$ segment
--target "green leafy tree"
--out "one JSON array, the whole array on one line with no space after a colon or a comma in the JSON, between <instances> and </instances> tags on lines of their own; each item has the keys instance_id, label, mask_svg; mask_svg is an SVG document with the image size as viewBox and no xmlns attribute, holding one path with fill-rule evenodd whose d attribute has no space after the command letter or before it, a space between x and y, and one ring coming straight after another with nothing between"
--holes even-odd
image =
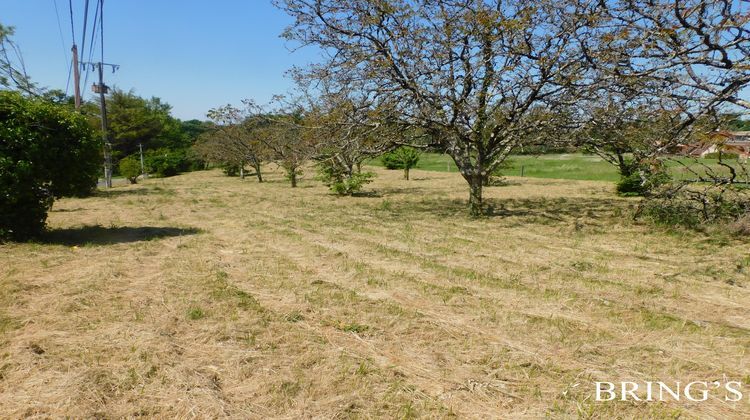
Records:
<instances>
[{"instance_id":1,"label":"green leafy tree","mask_svg":"<svg viewBox=\"0 0 750 420\"><path fill-rule=\"evenodd\" d=\"M136 184L138 176L140 176L142 172L140 162L138 157L131 155L120 160L119 164L119 168L120 174L126 178L132 184Z\"/></svg>"},{"instance_id":2,"label":"green leafy tree","mask_svg":"<svg viewBox=\"0 0 750 420\"><path fill-rule=\"evenodd\" d=\"M67 196L82 196L91 192L96 185L101 159L101 145L90 128L85 118L63 106L36 99L24 97L18 92L0 91L0 238L24 239L38 234L44 229L47 213L56 198Z\"/></svg>"},{"instance_id":3,"label":"green leafy tree","mask_svg":"<svg viewBox=\"0 0 750 420\"><path fill-rule=\"evenodd\" d=\"M173 150L165 148L151 150L146 153L144 159L147 172L156 177L167 177L174 176L187 171L191 170L192 163L185 150Z\"/></svg>"},{"instance_id":4,"label":"green leafy tree","mask_svg":"<svg viewBox=\"0 0 750 420\"><path fill-rule=\"evenodd\" d=\"M382 160L385 167L389 169L404 169L404 179L409 180L409 173L411 169L417 166L421 154L417 149L410 147L404 146L396 149L383 155Z\"/></svg>"},{"instance_id":5,"label":"green leafy tree","mask_svg":"<svg viewBox=\"0 0 750 420\"><path fill-rule=\"evenodd\" d=\"M170 115L171 105L162 102L159 98L144 99L131 91L127 92L119 89L113 89L107 98L107 107L108 123L113 145L113 153L115 158L126 156L136 153L141 145L146 149L154 149L162 147L167 147L172 143L179 142L181 134L180 129L180 123Z\"/></svg>"}]
</instances>

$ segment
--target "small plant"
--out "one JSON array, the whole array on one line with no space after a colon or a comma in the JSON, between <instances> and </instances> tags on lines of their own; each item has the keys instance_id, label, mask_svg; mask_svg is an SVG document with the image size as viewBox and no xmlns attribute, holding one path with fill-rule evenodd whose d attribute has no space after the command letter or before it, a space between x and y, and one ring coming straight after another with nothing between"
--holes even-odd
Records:
<instances>
[{"instance_id":1,"label":"small plant","mask_svg":"<svg viewBox=\"0 0 750 420\"><path fill-rule=\"evenodd\" d=\"M199 307L192 307L188 310L187 314L188 318L192 320L198 320L204 318L206 315L204 311Z\"/></svg>"},{"instance_id":2,"label":"small plant","mask_svg":"<svg viewBox=\"0 0 750 420\"><path fill-rule=\"evenodd\" d=\"M127 179L132 184L137 184L137 179L141 174L141 168L140 163L137 157L133 156L128 156L119 161L119 171L121 175Z\"/></svg>"},{"instance_id":3,"label":"small plant","mask_svg":"<svg viewBox=\"0 0 750 420\"><path fill-rule=\"evenodd\" d=\"M364 185L372 181L376 174L368 172L360 172L350 171L337 164L331 160L325 160L318 163L319 179L332 190L331 191L338 195L353 195L361 191Z\"/></svg>"},{"instance_id":4,"label":"small plant","mask_svg":"<svg viewBox=\"0 0 750 420\"><path fill-rule=\"evenodd\" d=\"M359 324L355 322L351 322L353 323L340 325L339 329L342 331L347 332L351 332L359 334L364 332L368 330L370 328L366 325Z\"/></svg>"},{"instance_id":5,"label":"small plant","mask_svg":"<svg viewBox=\"0 0 750 420\"><path fill-rule=\"evenodd\" d=\"M622 176L616 187L617 193L622 196L641 196L656 188L669 182L670 178L666 172L660 171L653 172L643 170L645 171L636 171L626 176Z\"/></svg>"},{"instance_id":6,"label":"small plant","mask_svg":"<svg viewBox=\"0 0 750 420\"><path fill-rule=\"evenodd\" d=\"M294 311L292 312L291 312L285 316L285 320L293 323L298 322L304 319L304 316L298 311Z\"/></svg>"},{"instance_id":7,"label":"small plant","mask_svg":"<svg viewBox=\"0 0 750 420\"><path fill-rule=\"evenodd\" d=\"M224 164L220 166L225 175L231 177L236 177L240 175L240 169L239 165L229 164Z\"/></svg>"},{"instance_id":8,"label":"small plant","mask_svg":"<svg viewBox=\"0 0 750 420\"><path fill-rule=\"evenodd\" d=\"M410 169L416 167L419 161L421 153L415 148L403 146L385 154L381 158L384 165L387 169L404 169L404 179L409 180L409 175Z\"/></svg>"}]
</instances>

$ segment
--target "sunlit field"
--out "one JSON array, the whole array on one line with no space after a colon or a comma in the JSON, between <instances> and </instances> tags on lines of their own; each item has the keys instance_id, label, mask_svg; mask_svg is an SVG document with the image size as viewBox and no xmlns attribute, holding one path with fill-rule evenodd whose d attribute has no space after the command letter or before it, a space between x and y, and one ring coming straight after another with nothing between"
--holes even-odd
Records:
<instances>
[{"instance_id":1,"label":"sunlit field","mask_svg":"<svg viewBox=\"0 0 750 420\"><path fill-rule=\"evenodd\" d=\"M616 167L597 156L578 153L568 154L512 155L506 162L506 168L499 171L506 176L560 179L606 181L617 181L620 177L617 171ZM729 170L725 167L720 166L717 159L710 159L682 157L671 157L664 160L665 164L674 178L678 180L693 180L697 178L696 174L704 175L707 167L721 176L729 176ZM422 153L417 169L446 172L459 172L449 155L435 153ZM750 175L742 169L737 159L726 159L725 163L729 164L736 168L738 173L738 181L750 182ZM378 166L382 165L380 159L371 159L371 164Z\"/></svg>"},{"instance_id":2,"label":"sunlit field","mask_svg":"<svg viewBox=\"0 0 750 420\"><path fill-rule=\"evenodd\" d=\"M223 176L219 170L199 172L99 192L94 198L57 200L48 220L50 232L38 243L0 245L0 410L4 417L96 417L375 418L701 417L750 417L750 401L726 402L716 393L707 402L594 402L594 381L750 381L750 318L750 245L728 236L664 230L630 218L636 200L615 197L612 182L510 177L505 185L485 189L490 216L474 220L466 214L467 185L457 173L414 170L410 182L400 172L367 167L378 175L366 196L337 198L312 177L312 168L297 189L291 189L279 172L269 173L265 183Z\"/></svg>"}]
</instances>

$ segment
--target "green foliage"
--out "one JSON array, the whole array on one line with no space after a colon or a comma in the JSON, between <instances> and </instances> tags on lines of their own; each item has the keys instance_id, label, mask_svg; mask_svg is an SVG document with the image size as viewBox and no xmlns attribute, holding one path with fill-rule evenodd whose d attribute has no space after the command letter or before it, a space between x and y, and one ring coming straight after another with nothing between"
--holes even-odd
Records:
<instances>
[{"instance_id":1,"label":"green foliage","mask_svg":"<svg viewBox=\"0 0 750 420\"><path fill-rule=\"evenodd\" d=\"M670 178L666 172L658 170L654 172L647 170L635 171L626 176L622 176L616 185L616 190L619 195L626 196L641 196L646 194L655 188L669 182Z\"/></svg>"},{"instance_id":2,"label":"green foliage","mask_svg":"<svg viewBox=\"0 0 750 420\"><path fill-rule=\"evenodd\" d=\"M185 150L172 150L164 148L148 151L144 157L146 169L149 174L158 177L168 177L177 175L177 174L195 169L195 162L190 158Z\"/></svg>"},{"instance_id":3,"label":"green foliage","mask_svg":"<svg viewBox=\"0 0 750 420\"><path fill-rule=\"evenodd\" d=\"M375 174L370 172L351 172L330 160L325 160L318 163L318 179L330 188L331 191L338 195L353 195L361 191L361 189L375 177Z\"/></svg>"},{"instance_id":4,"label":"green foliage","mask_svg":"<svg viewBox=\"0 0 750 420\"><path fill-rule=\"evenodd\" d=\"M738 159L739 155L735 153L721 152L713 152L707 154L702 157L705 159L714 159L731 160Z\"/></svg>"},{"instance_id":5,"label":"green foliage","mask_svg":"<svg viewBox=\"0 0 750 420\"><path fill-rule=\"evenodd\" d=\"M746 188L718 185L697 189L685 188L656 194L641 203L638 215L645 217L656 224L664 226L676 226L697 229L709 224L726 223L736 223L750 217L750 192Z\"/></svg>"},{"instance_id":6,"label":"green foliage","mask_svg":"<svg viewBox=\"0 0 750 420\"><path fill-rule=\"evenodd\" d=\"M175 120L170 114L171 107L158 98L144 99L131 92L127 92L114 88L107 98L107 111L110 133L113 145L113 153L115 158L131 155L137 152L140 144L147 149L153 149L165 147L176 148L180 146L181 133L179 121Z\"/></svg>"},{"instance_id":7,"label":"green foliage","mask_svg":"<svg viewBox=\"0 0 750 420\"><path fill-rule=\"evenodd\" d=\"M119 171L122 176L129 180L131 184L137 184L137 179L141 174L141 167L139 157L132 155L122 159L119 163Z\"/></svg>"},{"instance_id":8,"label":"green foliage","mask_svg":"<svg viewBox=\"0 0 750 420\"><path fill-rule=\"evenodd\" d=\"M198 307L192 307L187 310L187 315L190 320L198 320L203 319L206 315L202 308Z\"/></svg>"},{"instance_id":9,"label":"green foliage","mask_svg":"<svg viewBox=\"0 0 750 420\"><path fill-rule=\"evenodd\" d=\"M385 154L381 158L384 166L388 169L410 169L416 167L419 161L421 153L416 149L404 146L396 149Z\"/></svg>"},{"instance_id":10,"label":"green foliage","mask_svg":"<svg viewBox=\"0 0 750 420\"><path fill-rule=\"evenodd\" d=\"M29 99L16 92L0 91L0 238L24 239L39 233L43 230L48 210L52 205L54 199L64 196L85 196L95 188L101 161L100 144L83 117L62 106L36 99Z\"/></svg>"},{"instance_id":11,"label":"green foliage","mask_svg":"<svg viewBox=\"0 0 750 420\"><path fill-rule=\"evenodd\" d=\"M235 177L239 176L240 174L240 169L239 165L229 164L222 164L220 166L226 176Z\"/></svg>"},{"instance_id":12,"label":"green foliage","mask_svg":"<svg viewBox=\"0 0 750 420\"><path fill-rule=\"evenodd\" d=\"M421 153L417 150L411 147L402 146L394 150L383 155L382 159L384 166L388 169L404 169L404 177L407 181L409 178L409 170L416 167L419 162Z\"/></svg>"}]
</instances>

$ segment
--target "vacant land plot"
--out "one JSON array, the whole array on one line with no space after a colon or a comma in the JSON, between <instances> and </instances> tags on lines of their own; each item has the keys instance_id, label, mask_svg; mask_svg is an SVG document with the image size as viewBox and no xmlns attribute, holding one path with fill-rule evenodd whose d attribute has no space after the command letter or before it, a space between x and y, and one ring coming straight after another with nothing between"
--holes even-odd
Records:
<instances>
[{"instance_id":1,"label":"vacant land plot","mask_svg":"<svg viewBox=\"0 0 750 420\"><path fill-rule=\"evenodd\" d=\"M414 181L401 181L402 172L373 169L380 175L372 185L378 196L337 199L312 180L293 191L276 173L264 184L224 177L219 171L200 172L106 191L93 198L59 200L50 215L51 232L42 243L0 245L0 417L40 416L101 417L379 417L587 417L700 416L720 418L750 416L750 401L727 403L716 393L707 402L594 402L594 380L750 381L750 277L750 246L745 242L685 233L670 233L631 221L627 215L634 201L613 197L611 183L515 178L508 185L485 190L495 216L474 220L465 215L466 186L456 173L413 171Z\"/></svg>"}]
</instances>

